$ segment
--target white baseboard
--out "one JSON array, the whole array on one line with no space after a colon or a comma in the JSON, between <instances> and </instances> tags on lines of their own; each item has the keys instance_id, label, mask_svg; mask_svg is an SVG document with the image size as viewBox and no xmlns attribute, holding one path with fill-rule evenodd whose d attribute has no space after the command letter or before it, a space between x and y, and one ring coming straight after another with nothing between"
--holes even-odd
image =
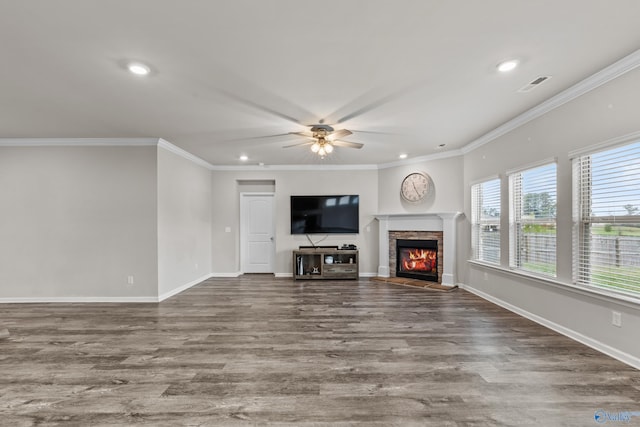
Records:
<instances>
[{"instance_id":1,"label":"white baseboard","mask_svg":"<svg viewBox=\"0 0 640 427\"><path fill-rule=\"evenodd\" d=\"M375 272L360 272L359 275L359 277L369 278L374 277L378 277L378 274Z\"/></svg>"},{"instance_id":2,"label":"white baseboard","mask_svg":"<svg viewBox=\"0 0 640 427\"><path fill-rule=\"evenodd\" d=\"M28 297L0 298L0 304L8 304L21 303L25 304L44 303L157 303L165 300L170 297L175 295L212 277L212 273L204 276L163 294L159 296L131 297L101 297L97 296L77 297Z\"/></svg>"},{"instance_id":3,"label":"white baseboard","mask_svg":"<svg viewBox=\"0 0 640 427\"><path fill-rule=\"evenodd\" d=\"M236 273L212 273L210 277L216 277L223 278L227 277L229 278L238 277L242 275L241 271ZM283 272L276 272L273 277L280 278L292 278L294 273ZM359 277L376 277L379 275L375 272L360 272Z\"/></svg>"},{"instance_id":4,"label":"white baseboard","mask_svg":"<svg viewBox=\"0 0 640 427\"><path fill-rule=\"evenodd\" d=\"M218 272L214 273L211 273L210 277L227 278L232 278L241 276L244 273L240 272Z\"/></svg>"},{"instance_id":5,"label":"white baseboard","mask_svg":"<svg viewBox=\"0 0 640 427\"><path fill-rule=\"evenodd\" d=\"M194 286L214 276L210 273L195 280L190 282L170 291L158 296L157 302L161 302Z\"/></svg>"},{"instance_id":6,"label":"white baseboard","mask_svg":"<svg viewBox=\"0 0 640 427\"><path fill-rule=\"evenodd\" d=\"M291 278L293 277L293 273L274 273L274 276L277 278Z\"/></svg>"},{"instance_id":7,"label":"white baseboard","mask_svg":"<svg viewBox=\"0 0 640 427\"><path fill-rule=\"evenodd\" d=\"M147 297L27 297L5 298L0 298L0 304L4 304L23 303L27 304L42 303L158 303L158 298L154 296L149 296Z\"/></svg>"},{"instance_id":8,"label":"white baseboard","mask_svg":"<svg viewBox=\"0 0 640 427\"><path fill-rule=\"evenodd\" d=\"M497 305L539 324L607 355L637 369L640 369L640 358L619 350L592 338L558 324L535 314L529 312L484 292L467 285L458 283L458 286L463 289Z\"/></svg>"},{"instance_id":9,"label":"white baseboard","mask_svg":"<svg viewBox=\"0 0 640 427\"><path fill-rule=\"evenodd\" d=\"M291 278L293 277L293 273L276 273L273 275L277 278ZM374 277L378 277L377 273L366 272L364 273L359 273L359 277L367 278Z\"/></svg>"}]
</instances>

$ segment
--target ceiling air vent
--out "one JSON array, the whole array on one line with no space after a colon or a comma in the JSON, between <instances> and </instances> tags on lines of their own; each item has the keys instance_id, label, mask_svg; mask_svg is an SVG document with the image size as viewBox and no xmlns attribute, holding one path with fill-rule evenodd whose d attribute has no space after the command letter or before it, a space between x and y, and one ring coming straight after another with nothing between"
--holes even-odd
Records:
<instances>
[{"instance_id":1,"label":"ceiling air vent","mask_svg":"<svg viewBox=\"0 0 640 427\"><path fill-rule=\"evenodd\" d=\"M552 77L550 76L540 76L535 79L523 87L516 91L519 92L528 92L539 86L543 83L547 81Z\"/></svg>"}]
</instances>

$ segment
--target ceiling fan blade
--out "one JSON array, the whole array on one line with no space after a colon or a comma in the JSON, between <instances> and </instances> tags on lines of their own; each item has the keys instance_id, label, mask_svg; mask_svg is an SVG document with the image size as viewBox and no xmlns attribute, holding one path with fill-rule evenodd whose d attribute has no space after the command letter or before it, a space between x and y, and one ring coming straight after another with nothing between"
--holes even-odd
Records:
<instances>
[{"instance_id":1,"label":"ceiling fan blade","mask_svg":"<svg viewBox=\"0 0 640 427\"><path fill-rule=\"evenodd\" d=\"M341 138L352 134L352 132L346 129L341 129L336 131L335 131L328 135L327 140L328 138L331 142L339 138Z\"/></svg>"},{"instance_id":2,"label":"ceiling fan blade","mask_svg":"<svg viewBox=\"0 0 640 427\"><path fill-rule=\"evenodd\" d=\"M398 133L387 132L379 131L373 131L355 130L354 128L354 132L361 133L371 134L382 135L398 135Z\"/></svg>"},{"instance_id":3,"label":"ceiling fan blade","mask_svg":"<svg viewBox=\"0 0 640 427\"><path fill-rule=\"evenodd\" d=\"M332 141L331 143L336 146L360 149L364 146L364 144L345 141L335 140L337 141Z\"/></svg>"},{"instance_id":4,"label":"ceiling fan blade","mask_svg":"<svg viewBox=\"0 0 640 427\"><path fill-rule=\"evenodd\" d=\"M289 132L290 135L297 135L310 138L313 138L313 134L310 132Z\"/></svg>"},{"instance_id":5,"label":"ceiling fan blade","mask_svg":"<svg viewBox=\"0 0 640 427\"><path fill-rule=\"evenodd\" d=\"M243 141L263 139L276 138L284 137L289 135L289 133L284 133L280 134L276 134L266 135L247 137L242 137L230 139L226 140L228 141Z\"/></svg>"},{"instance_id":6,"label":"ceiling fan blade","mask_svg":"<svg viewBox=\"0 0 640 427\"><path fill-rule=\"evenodd\" d=\"M311 145L316 141L307 141L309 142L304 142L290 145L284 146L282 147L285 148L297 147L300 146Z\"/></svg>"}]
</instances>

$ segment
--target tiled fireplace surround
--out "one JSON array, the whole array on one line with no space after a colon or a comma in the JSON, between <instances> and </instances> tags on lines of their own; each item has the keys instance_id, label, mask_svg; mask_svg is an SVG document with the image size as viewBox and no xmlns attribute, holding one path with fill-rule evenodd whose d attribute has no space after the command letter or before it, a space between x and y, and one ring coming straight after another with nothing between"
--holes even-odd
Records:
<instances>
[{"instance_id":1,"label":"tiled fireplace surround","mask_svg":"<svg viewBox=\"0 0 640 427\"><path fill-rule=\"evenodd\" d=\"M443 259L443 233L440 231L389 231L389 271L391 278L396 276L397 265L396 242L398 239L415 240L436 240L438 247L437 259L438 283L442 283Z\"/></svg>"},{"instance_id":2,"label":"tiled fireplace surround","mask_svg":"<svg viewBox=\"0 0 640 427\"><path fill-rule=\"evenodd\" d=\"M456 220L461 212L447 212L443 213L401 214L381 214L375 216L379 223L379 256L378 277L394 277L396 268L395 261L396 239L419 239L438 240L438 269L439 283L446 286L454 286L456 282L455 266L456 262Z\"/></svg>"}]
</instances>

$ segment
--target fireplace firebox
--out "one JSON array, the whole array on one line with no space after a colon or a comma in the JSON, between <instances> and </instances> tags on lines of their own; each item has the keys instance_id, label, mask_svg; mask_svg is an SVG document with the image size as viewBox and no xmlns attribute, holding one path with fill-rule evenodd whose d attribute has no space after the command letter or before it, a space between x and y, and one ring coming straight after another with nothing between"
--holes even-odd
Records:
<instances>
[{"instance_id":1,"label":"fireplace firebox","mask_svg":"<svg viewBox=\"0 0 640 427\"><path fill-rule=\"evenodd\" d=\"M437 240L396 239L396 276L438 282L438 244Z\"/></svg>"}]
</instances>

